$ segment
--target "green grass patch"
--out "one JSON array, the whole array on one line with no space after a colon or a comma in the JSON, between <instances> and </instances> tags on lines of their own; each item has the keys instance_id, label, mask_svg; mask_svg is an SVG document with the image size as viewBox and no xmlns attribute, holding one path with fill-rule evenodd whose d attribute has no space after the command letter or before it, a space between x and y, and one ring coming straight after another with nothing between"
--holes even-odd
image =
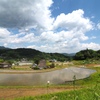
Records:
<instances>
[{"instance_id":1,"label":"green grass patch","mask_svg":"<svg viewBox=\"0 0 100 100\"><path fill-rule=\"evenodd\" d=\"M100 100L100 67L91 67L89 68L93 69L97 71L90 76L90 77L80 80L75 80L75 81L74 85L73 82L67 84L66 82L66 84L54 85L50 85L49 88L50 89L52 90L52 88L57 87L63 88L66 87L64 88L69 87L73 87L73 90L67 91L66 89L66 92L53 93L51 94L47 93L46 95L37 96L31 97L33 96L29 97L26 97L16 98L13 100ZM32 88L30 89L34 88L33 89L35 88L39 88L44 89L42 88L47 88L46 84L45 86L0 86L0 88L17 88L15 89L19 88L17 89L24 88L29 88L27 89ZM80 88L77 89L77 87L82 87L82 89Z\"/></svg>"},{"instance_id":2,"label":"green grass patch","mask_svg":"<svg viewBox=\"0 0 100 100\"><path fill-rule=\"evenodd\" d=\"M14 100L100 100L100 85L96 85L96 86L88 88L77 90L63 92L50 94L40 96L30 97L17 98Z\"/></svg>"},{"instance_id":3,"label":"green grass patch","mask_svg":"<svg viewBox=\"0 0 100 100\"><path fill-rule=\"evenodd\" d=\"M97 71L98 72L93 73L90 77L80 80L76 81L76 84L80 85L78 84L83 85L92 85L100 83L100 67L96 68L97 67L93 68L91 69L93 69Z\"/></svg>"},{"instance_id":4,"label":"green grass patch","mask_svg":"<svg viewBox=\"0 0 100 100\"><path fill-rule=\"evenodd\" d=\"M97 71L97 72L93 74L89 77L85 79L81 80L76 80L74 84L73 83L71 84L66 84L58 85L60 87L69 86L74 86L73 89L74 90L67 91L67 90L64 92L55 93L49 94L48 93L45 95L31 97L27 97L17 98L13 100L100 100L100 68L94 67L96 68L91 68L94 69ZM80 87L78 86L83 86L83 88L77 89L77 87ZM58 86L56 85L54 86L55 85L49 87L56 87ZM53 88L49 88L51 89Z\"/></svg>"}]
</instances>

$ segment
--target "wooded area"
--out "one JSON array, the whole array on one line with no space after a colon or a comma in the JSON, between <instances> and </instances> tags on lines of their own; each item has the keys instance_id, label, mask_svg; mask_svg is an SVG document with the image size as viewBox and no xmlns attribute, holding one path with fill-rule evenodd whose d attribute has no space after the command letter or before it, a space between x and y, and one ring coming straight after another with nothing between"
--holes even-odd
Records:
<instances>
[{"instance_id":1,"label":"wooded area","mask_svg":"<svg viewBox=\"0 0 100 100\"><path fill-rule=\"evenodd\" d=\"M36 62L42 59L48 60L52 60L56 59L55 60L63 62L64 61L79 60L85 60L89 59L98 60L100 59L100 50L96 51L95 51L91 49L82 50L78 52L74 55L73 56L66 53L67 54L63 53L62 54L60 53L47 53L36 50L35 49L25 48L11 49L7 48L3 48L1 49L0 50L0 60L2 63L2 60L7 60L5 61L10 60L15 60L17 61L22 59L25 58L28 60L32 60L32 61Z\"/></svg>"}]
</instances>

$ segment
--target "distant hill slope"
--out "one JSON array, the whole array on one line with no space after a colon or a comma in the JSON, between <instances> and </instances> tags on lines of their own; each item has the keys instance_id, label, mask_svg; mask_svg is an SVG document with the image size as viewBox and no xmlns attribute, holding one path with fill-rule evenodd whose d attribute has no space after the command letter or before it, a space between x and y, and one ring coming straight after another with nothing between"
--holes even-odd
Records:
<instances>
[{"instance_id":1,"label":"distant hill slope","mask_svg":"<svg viewBox=\"0 0 100 100\"><path fill-rule=\"evenodd\" d=\"M75 56L76 53L69 53L71 54L66 53L62 53L63 55L72 57Z\"/></svg>"},{"instance_id":2,"label":"distant hill slope","mask_svg":"<svg viewBox=\"0 0 100 100\"><path fill-rule=\"evenodd\" d=\"M100 50L95 51L91 49L84 49L86 50L82 50L76 53L74 57L75 60L87 60L88 62L88 59L96 60L100 60Z\"/></svg>"},{"instance_id":3,"label":"distant hill slope","mask_svg":"<svg viewBox=\"0 0 100 100\"><path fill-rule=\"evenodd\" d=\"M0 49L10 49L3 46L0 46Z\"/></svg>"},{"instance_id":4,"label":"distant hill slope","mask_svg":"<svg viewBox=\"0 0 100 100\"><path fill-rule=\"evenodd\" d=\"M59 61L65 61L69 59L69 57L62 54L56 53L45 53L34 49L26 48L11 49L5 48L6 47L1 47L0 52L0 57L6 59L13 59L14 60L19 59L26 58L30 60L31 58L31 60L38 59L55 59Z\"/></svg>"}]
</instances>

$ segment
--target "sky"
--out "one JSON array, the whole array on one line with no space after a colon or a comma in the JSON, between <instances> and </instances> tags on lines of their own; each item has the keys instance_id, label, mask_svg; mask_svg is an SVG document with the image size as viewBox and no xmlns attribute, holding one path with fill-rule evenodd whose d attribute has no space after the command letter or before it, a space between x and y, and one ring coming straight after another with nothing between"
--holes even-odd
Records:
<instances>
[{"instance_id":1,"label":"sky","mask_svg":"<svg viewBox=\"0 0 100 100\"><path fill-rule=\"evenodd\" d=\"M99 3L100 5L100 0L0 0L0 46L3 46L11 48L30 48L38 50L44 52L53 53L57 52L58 53L75 53L80 51L81 50L87 49L100 50L100 11L99 13L100 8Z\"/></svg>"}]
</instances>

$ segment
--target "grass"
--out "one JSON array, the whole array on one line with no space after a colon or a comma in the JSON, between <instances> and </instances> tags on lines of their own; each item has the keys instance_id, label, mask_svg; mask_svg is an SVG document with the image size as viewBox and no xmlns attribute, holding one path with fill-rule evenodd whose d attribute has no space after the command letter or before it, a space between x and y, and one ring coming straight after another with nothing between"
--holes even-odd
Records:
<instances>
[{"instance_id":1,"label":"grass","mask_svg":"<svg viewBox=\"0 0 100 100\"><path fill-rule=\"evenodd\" d=\"M25 97L16 98L13 100L100 100L100 67L96 66L98 67L91 66L93 65L89 66L87 65L89 64L86 64L87 68L95 69L98 72L96 72L89 77L81 80L75 80L74 84L72 81L69 85L69 83L57 85L49 85L51 86L47 88L49 88L50 89L57 87L63 88L66 87L64 88L68 87L72 87L73 89L74 90L67 91L67 90L63 92L55 93L48 93L45 95L37 96L31 97L33 96ZM46 88L48 87L47 86L36 87L30 86L31 87L27 86L17 86L13 87L9 86L6 87L0 86L0 88L16 88L14 89L19 88L17 89L24 88L42 88L40 89L45 88ZM83 62L81 62L76 62L75 61L76 65L81 65L79 64ZM82 87L80 88L76 89L78 88L76 87ZM54 70L53 68L52 70Z\"/></svg>"},{"instance_id":2,"label":"grass","mask_svg":"<svg viewBox=\"0 0 100 100\"><path fill-rule=\"evenodd\" d=\"M99 88L100 90L100 85L97 85L99 86L88 88L82 89L73 91L69 91L57 93L49 94L40 96L30 97L17 98L14 100L100 100L100 92Z\"/></svg>"},{"instance_id":3,"label":"grass","mask_svg":"<svg viewBox=\"0 0 100 100\"><path fill-rule=\"evenodd\" d=\"M95 68L95 69L97 72L93 74L89 77L81 80L76 81L76 85L88 86L92 85L91 86L95 84L100 83L100 68Z\"/></svg>"},{"instance_id":4,"label":"grass","mask_svg":"<svg viewBox=\"0 0 100 100\"><path fill-rule=\"evenodd\" d=\"M66 86L72 86L73 84L73 90L68 91L66 90L65 92L55 93L49 94L38 96L33 97L29 96L31 97L27 97L17 98L13 100L100 100L100 67L92 67L93 70L94 68L97 72L93 74L89 77L85 79L76 81L74 83L70 84L59 85L59 87L64 87L64 86L68 87ZM78 87L80 86L84 88L76 89L76 87ZM50 89L52 89L51 87Z\"/></svg>"},{"instance_id":5,"label":"grass","mask_svg":"<svg viewBox=\"0 0 100 100\"><path fill-rule=\"evenodd\" d=\"M32 70L30 67L30 65L25 65L27 66L23 65L21 66L12 66L12 68L10 69L15 70Z\"/></svg>"}]
</instances>

